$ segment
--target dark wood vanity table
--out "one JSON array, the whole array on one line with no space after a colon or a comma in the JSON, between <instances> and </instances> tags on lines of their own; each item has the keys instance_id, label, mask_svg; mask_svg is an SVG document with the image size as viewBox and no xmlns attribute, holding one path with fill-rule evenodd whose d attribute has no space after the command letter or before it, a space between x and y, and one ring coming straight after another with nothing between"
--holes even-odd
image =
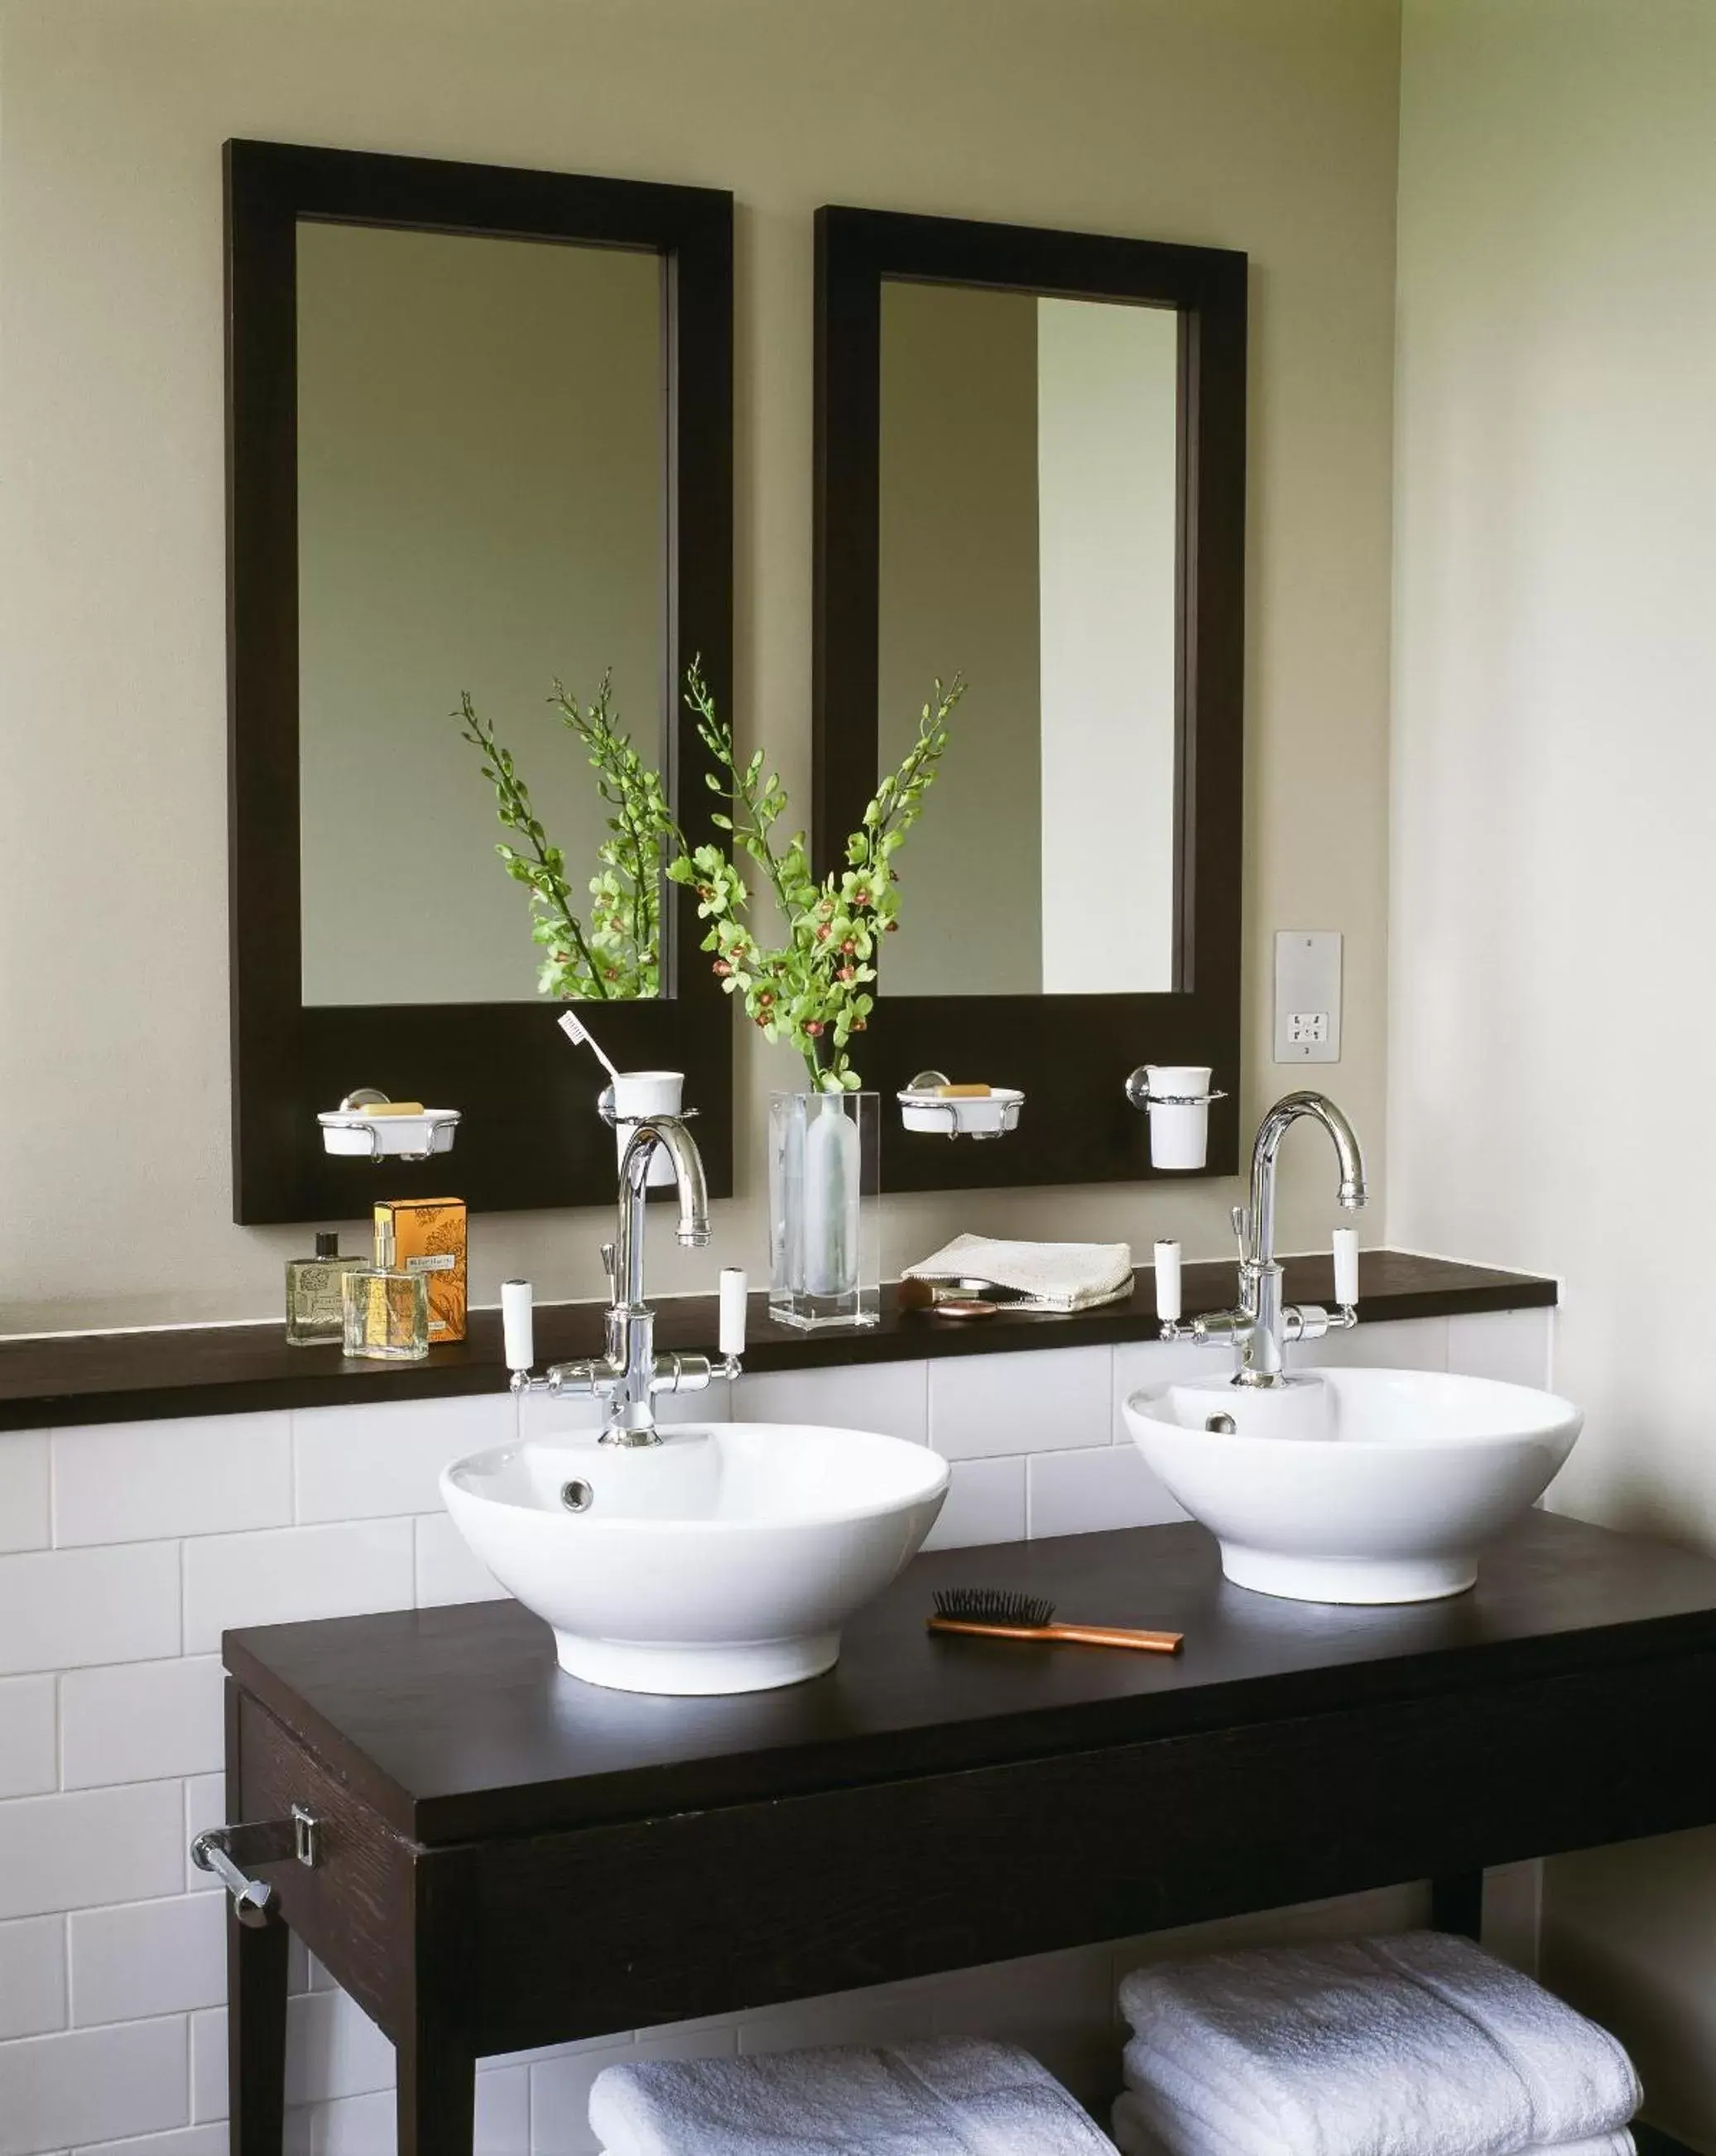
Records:
<instances>
[{"instance_id":1,"label":"dark wood vanity table","mask_svg":"<svg viewBox=\"0 0 1716 2156\"><path fill-rule=\"evenodd\" d=\"M1716 1561L1536 1512L1488 1556L1474 1592L1442 1603L1363 1610L1274 1601L1224 1584L1210 1537L1188 1524L922 1556L849 1630L837 1670L805 1686L735 1698L679 1701L597 1691L559 1672L546 1627L510 1600L228 1633L228 1817L261 1822L305 1805L320 1821L316 1865L269 1864L277 1917L255 1929L229 1923L233 2148L238 2156L278 2156L282 2138L288 1927L297 1932L397 2046L401 2156L469 2156L478 2056L840 1989L1418 1878L1438 1881L1437 1921L1469 1919L1483 1866L1716 1820ZM1180 1659L930 1638L922 1625L935 1588L959 1583L1028 1589L1091 1620L1182 1629Z\"/></svg>"}]
</instances>

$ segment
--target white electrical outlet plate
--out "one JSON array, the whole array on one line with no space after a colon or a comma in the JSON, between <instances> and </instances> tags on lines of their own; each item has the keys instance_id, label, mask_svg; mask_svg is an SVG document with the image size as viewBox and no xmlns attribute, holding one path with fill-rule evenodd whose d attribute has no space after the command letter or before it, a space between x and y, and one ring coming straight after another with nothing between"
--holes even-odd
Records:
<instances>
[{"instance_id":1,"label":"white electrical outlet plate","mask_svg":"<svg viewBox=\"0 0 1716 2156\"><path fill-rule=\"evenodd\" d=\"M1339 932L1281 931L1275 937L1274 1060L1278 1065L1340 1060L1342 971L1342 937Z\"/></svg>"}]
</instances>

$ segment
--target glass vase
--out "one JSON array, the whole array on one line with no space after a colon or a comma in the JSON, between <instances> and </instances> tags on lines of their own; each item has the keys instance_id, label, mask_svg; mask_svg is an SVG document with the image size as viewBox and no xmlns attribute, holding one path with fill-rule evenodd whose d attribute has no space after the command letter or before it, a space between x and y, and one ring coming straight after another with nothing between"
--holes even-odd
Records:
<instances>
[{"instance_id":1,"label":"glass vase","mask_svg":"<svg viewBox=\"0 0 1716 2156\"><path fill-rule=\"evenodd\" d=\"M875 1092L797 1092L774 1093L770 1104L771 1315L777 1322L804 1329L865 1327L878 1322L880 1296L879 1184L880 1096Z\"/></svg>"}]
</instances>

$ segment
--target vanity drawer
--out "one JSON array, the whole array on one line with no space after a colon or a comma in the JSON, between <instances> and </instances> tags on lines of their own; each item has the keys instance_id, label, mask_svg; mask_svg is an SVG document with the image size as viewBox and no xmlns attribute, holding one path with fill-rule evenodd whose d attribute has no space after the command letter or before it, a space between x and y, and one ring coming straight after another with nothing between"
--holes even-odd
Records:
<instances>
[{"instance_id":1,"label":"vanity drawer","mask_svg":"<svg viewBox=\"0 0 1716 2156\"><path fill-rule=\"evenodd\" d=\"M320 1958L338 1972L342 1985L391 2036L402 2025L409 1993L409 1948L415 1929L417 1850L341 1781L254 1698L228 1680L228 1815L234 1823L287 1818L295 1804L313 1813L318 1823L316 1864L310 1868L291 1860L257 1869L277 1892L279 1916Z\"/></svg>"}]
</instances>

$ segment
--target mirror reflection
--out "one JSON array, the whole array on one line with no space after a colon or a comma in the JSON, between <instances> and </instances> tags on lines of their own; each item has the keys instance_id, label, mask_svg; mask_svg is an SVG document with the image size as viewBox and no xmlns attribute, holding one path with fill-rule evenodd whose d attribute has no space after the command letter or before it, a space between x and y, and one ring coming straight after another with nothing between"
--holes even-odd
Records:
<instances>
[{"instance_id":1,"label":"mirror reflection","mask_svg":"<svg viewBox=\"0 0 1716 2156\"><path fill-rule=\"evenodd\" d=\"M663 258L652 252L301 220L297 228L298 503L303 1001L308 1005L531 1001L538 991L527 895L495 860L495 803L452 715L467 691L528 772L535 812L564 850L575 885L594 870L607 818L585 753L545 699L556 678L581 695L611 669L617 717L648 764L665 767L666 394Z\"/></svg>"},{"instance_id":2,"label":"mirror reflection","mask_svg":"<svg viewBox=\"0 0 1716 2156\"><path fill-rule=\"evenodd\" d=\"M885 957L883 991L910 995L1158 993L1175 987L1178 602L1179 316L1170 308L895 280L881 290L878 765L891 770L907 747L924 681L953 655L970 685L934 804L914 839L909 903Z\"/></svg>"}]
</instances>

